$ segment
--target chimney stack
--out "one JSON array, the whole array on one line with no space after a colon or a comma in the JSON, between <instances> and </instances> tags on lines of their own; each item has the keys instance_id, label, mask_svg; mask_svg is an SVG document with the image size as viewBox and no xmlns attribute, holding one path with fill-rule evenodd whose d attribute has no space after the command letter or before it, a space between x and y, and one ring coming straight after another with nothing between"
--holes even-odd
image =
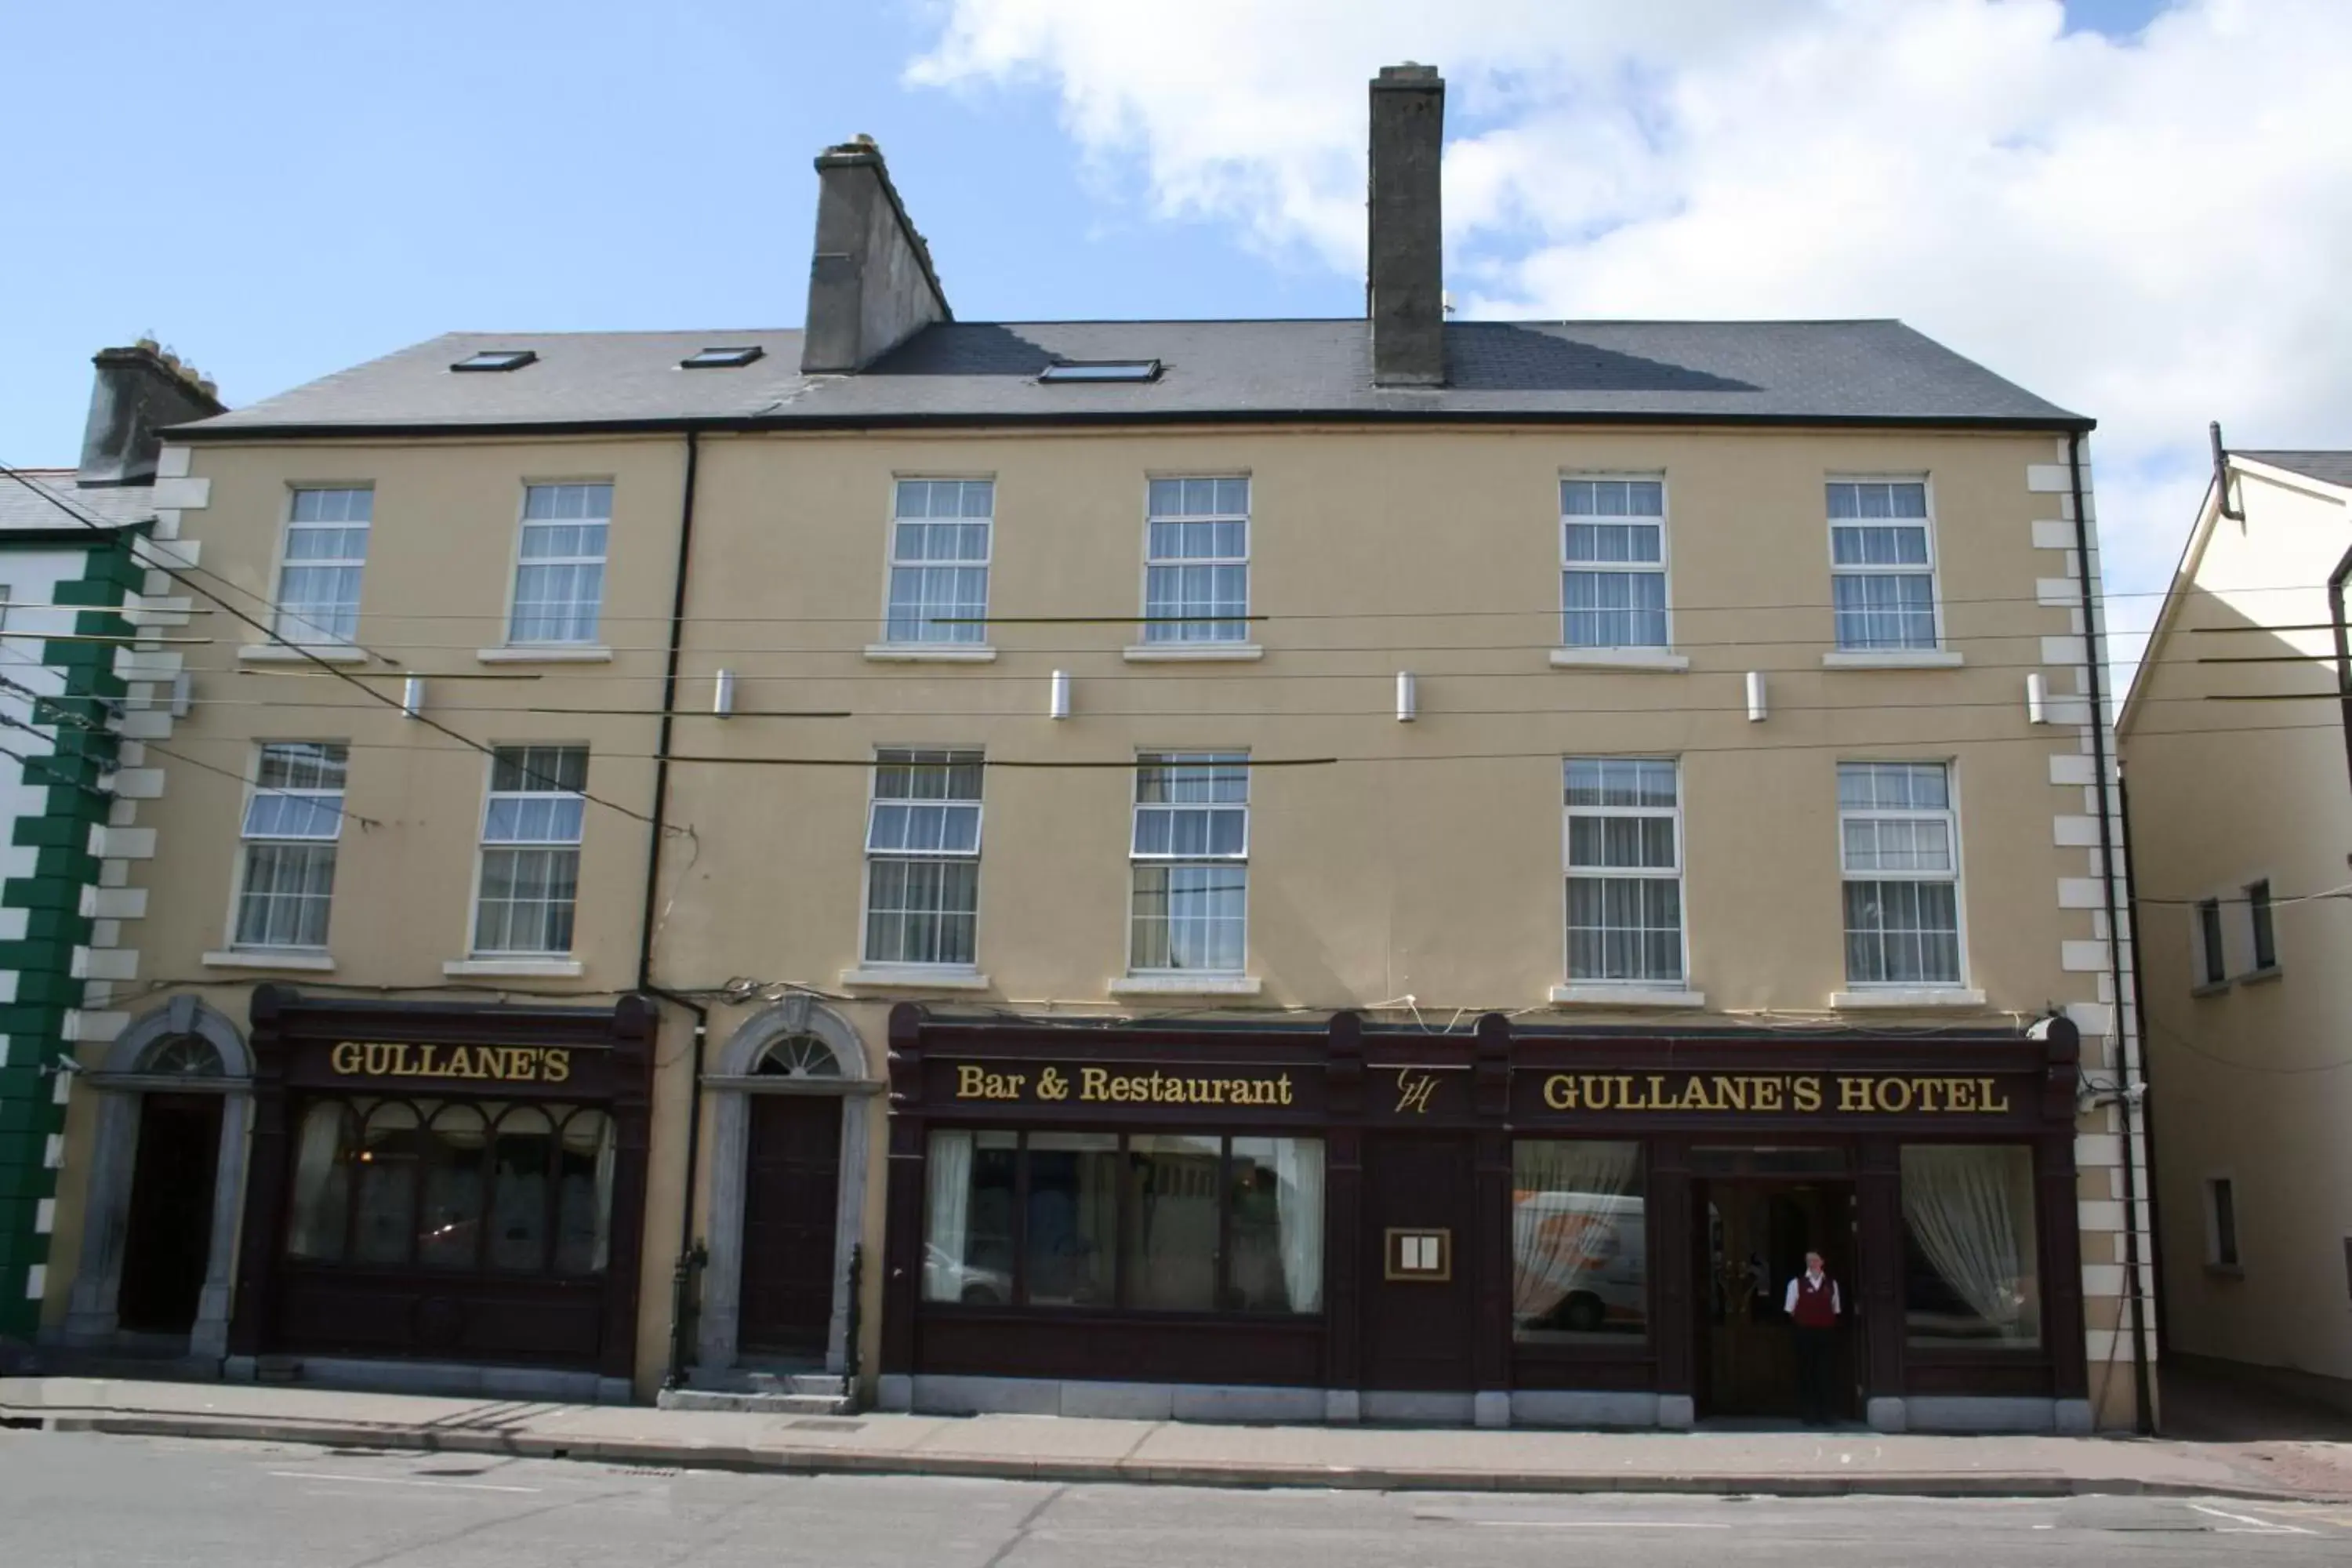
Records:
<instances>
[{"instance_id":1,"label":"chimney stack","mask_svg":"<svg viewBox=\"0 0 2352 1568\"><path fill-rule=\"evenodd\" d=\"M887 174L882 153L870 137L863 136L828 149L816 159L820 193L801 366L803 373L853 373L863 369L927 324L953 319L922 237L910 221Z\"/></svg>"},{"instance_id":2,"label":"chimney stack","mask_svg":"<svg viewBox=\"0 0 2352 1568\"><path fill-rule=\"evenodd\" d=\"M1433 386L1444 384L1441 174L1444 88L1436 68L1409 63L1382 68L1370 84L1368 276L1368 301L1375 384L1381 385Z\"/></svg>"},{"instance_id":3,"label":"chimney stack","mask_svg":"<svg viewBox=\"0 0 2352 1568\"><path fill-rule=\"evenodd\" d=\"M131 347L104 349L93 357L96 374L77 479L81 488L151 484L156 477L163 428L222 413L226 409L210 384L150 340L143 339Z\"/></svg>"}]
</instances>

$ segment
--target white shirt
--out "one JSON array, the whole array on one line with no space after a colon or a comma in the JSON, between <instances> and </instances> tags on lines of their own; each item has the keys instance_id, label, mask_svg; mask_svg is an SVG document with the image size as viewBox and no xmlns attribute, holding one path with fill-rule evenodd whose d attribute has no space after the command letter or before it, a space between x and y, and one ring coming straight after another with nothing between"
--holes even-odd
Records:
<instances>
[{"instance_id":1,"label":"white shirt","mask_svg":"<svg viewBox=\"0 0 2352 1568\"><path fill-rule=\"evenodd\" d=\"M1798 1302L1801 1280L1810 1276L1800 1276L1790 1279L1785 1292L1784 1313L1793 1316ZM1823 1279L1831 1285L1831 1301L1833 1313L1843 1316L1842 1302L1837 1283L1824 1275Z\"/></svg>"}]
</instances>

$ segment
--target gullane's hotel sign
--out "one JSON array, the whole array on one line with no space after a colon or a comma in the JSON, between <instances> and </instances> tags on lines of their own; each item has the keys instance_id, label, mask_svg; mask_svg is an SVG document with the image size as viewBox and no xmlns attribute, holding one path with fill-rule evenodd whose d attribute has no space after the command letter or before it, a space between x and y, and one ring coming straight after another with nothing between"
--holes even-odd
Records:
<instances>
[{"instance_id":1,"label":"gullane's hotel sign","mask_svg":"<svg viewBox=\"0 0 2352 1568\"><path fill-rule=\"evenodd\" d=\"M1736 1112L1811 1115L1938 1115L2003 1114L2012 1110L2009 1090L1994 1078L1937 1075L1872 1075L1832 1073L1558 1073L1543 1078L1540 1101L1549 1110L1562 1112Z\"/></svg>"}]
</instances>

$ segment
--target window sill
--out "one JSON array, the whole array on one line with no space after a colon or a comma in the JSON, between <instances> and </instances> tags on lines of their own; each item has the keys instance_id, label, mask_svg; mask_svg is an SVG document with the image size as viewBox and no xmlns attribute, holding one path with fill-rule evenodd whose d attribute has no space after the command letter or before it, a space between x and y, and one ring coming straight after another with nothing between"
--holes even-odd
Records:
<instances>
[{"instance_id":1,"label":"window sill","mask_svg":"<svg viewBox=\"0 0 2352 1568\"><path fill-rule=\"evenodd\" d=\"M1549 989L1549 1001L1555 1006L1604 1006L1628 1008L1703 1009L1706 1000L1704 993L1692 990L1646 986L1592 984L1559 985Z\"/></svg>"},{"instance_id":2,"label":"window sill","mask_svg":"<svg viewBox=\"0 0 2352 1568\"><path fill-rule=\"evenodd\" d=\"M1689 669L1690 658L1666 648L1633 647L1612 648L1560 647L1550 651L1548 661L1554 668L1598 668L1648 672L1681 672Z\"/></svg>"},{"instance_id":3,"label":"window sill","mask_svg":"<svg viewBox=\"0 0 2352 1568\"><path fill-rule=\"evenodd\" d=\"M1963 653L1954 649L1915 649L1838 650L1823 652L1822 662L1823 668L1875 669L1911 669L1959 668L1965 663Z\"/></svg>"},{"instance_id":4,"label":"window sill","mask_svg":"<svg viewBox=\"0 0 2352 1568\"><path fill-rule=\"evenodd\" d=\"M1249 662L1262 660L1265 651L1262 646L1253 643L1148 643L1126 647L1121 654L1125 661L1135 663L1167 662Z\"/></svg>"},{"instance_id":5,"label":"window sill","mask_svg":"<svg viewBox=\"0 0 2352 1568\"><path fill-rule=\"evenodd\" d=\"M867 645L863 651L866 661L883 662L985 663L994 662L999 655L994 647L985 644L885 644Z\"/></svg>"},{"instance_id":6,"label":"window sill","mask_svg":"<svg viewBox=\"0 0 2352 1568\"><path fill-rule=\"evenodd\" d=\"M2275 964L2268 967L2253 970L2234 977L2237 984L2251 985L2278 981L2283 975L2283 969Z\"/></svg>"},{"instance_id":7,"label":"window sill","mask_svg":"<svg viewBox=\"0 0 2352 1568\"><path fill-rule=\"evenodd\" d=\"M478 662L491 664L533 663L610 663L614 658L612 648L598 645L509 645L478 649L476 655Z\"/></svg>"},{"instance_id":8,"label":"window sill","mask_svg":"<svg viewBox=\"0 0 2352 1568\"><path fill-rule=\"evenodd\" d=\"M971 969L953 966L924 967L872 966L841 971L837 983L849 990L873 990L982 992L990 988L990 978Z\"/></svg>"},{"instance_id":9,"label":"window sill","mask_svg":"<svg viewBox=\"0 0 2352 1568\"><path fill-rule=\"evenodd\" d=\"M2190 994L2193 998L2205 998L2225 994L2231 990L2234 983L2228 978L2218 981L2208 982L2192 987Z\"/></svg>"},{"instance_id":10,"label":"window sill","mask_svg":"<svg viewBox=\"0 0 2352 1568\"><path fill-rule=\"evenodd\" d=\"M570 978L582 975L584 966L579 960L566 958L488 957L445 962L441 967L446 977Z\"/></svg>"},{"instance_id":11,"label":"window sill","mask_svg":"<svg viewBox=\"0 0 2352 1568\"><path fill-rule=\"evenodd\" d=\"M1931 1008L1976 1009L1984 1007L1987 1000L1984 991L1954 987L1890 987L1880 989L1832 992L1828 1002L1832 1010L1927 1009Z\"/></svg>"},{"instance_id":12,"label":"window sill","mask_svg":"<svg viewBox=\"0 0 2352 1568\"><path fill-rule=\"evenodd\" d=\"M205 967L321 973L334 972L336 962L326 952L290 950L279 951L231 951L204 952L200 961Z\"/></svg>"},{"instance_id":13,"label":"window sill","mask_svg":"<svg viewBox=\"0 0 2352 1568\"><path fill-rule=\"evenodd\" d=\"M1262 983L1255 977L1242 975L1131 974L1111 981L1107 988L1111 996L1255 996L1261 994Z\"/></svg>"},{"instance_id":14,"label":"window sill","mask_svg":"<svg viewBox=\"0 0 2352 1568\"><path fill-rule=\"evenodd\" d=\"M244 663L300 663L362 664L369 661L371 656L365 649L345 643L304 644L269 643L239 647L236 658Z\"/></svg>"}]
</instances>

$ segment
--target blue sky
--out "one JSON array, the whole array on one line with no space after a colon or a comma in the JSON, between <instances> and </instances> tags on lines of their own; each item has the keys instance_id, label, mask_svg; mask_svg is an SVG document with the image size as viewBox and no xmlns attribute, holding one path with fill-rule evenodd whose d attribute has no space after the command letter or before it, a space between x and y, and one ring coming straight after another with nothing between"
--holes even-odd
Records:
<instances>
[{"instance_id":1,"label":"blue sky","mask_svg":"<svg viewBox=\"0 0 2352 1568\"><path fill-rule=\"evenodd\" d=\"M793 325L801 316L814 204L813 153L861 131L879 139L964 318L1350 314L1360 308L1360 279L1307 248L1265 244L1219 215L1171 216L1135 162L1080 144L1048 80L909 86L907 67L938 43L948 5L891 0L866 7L685 0L667 5L414 1L394 9L226 0L201 6L125 0L104 6L18 6L11 18L11 83L0 104L11 211L0 271L0 462L71 462L78 447L94 350L151 331L216 379L241 404L445 330ZM2145 25L2161 0L2067 0L2068 25L2126 37ZM1456 122L1477 130L1477 104L1466 96Z\"/></svg>"}]
</instances>

